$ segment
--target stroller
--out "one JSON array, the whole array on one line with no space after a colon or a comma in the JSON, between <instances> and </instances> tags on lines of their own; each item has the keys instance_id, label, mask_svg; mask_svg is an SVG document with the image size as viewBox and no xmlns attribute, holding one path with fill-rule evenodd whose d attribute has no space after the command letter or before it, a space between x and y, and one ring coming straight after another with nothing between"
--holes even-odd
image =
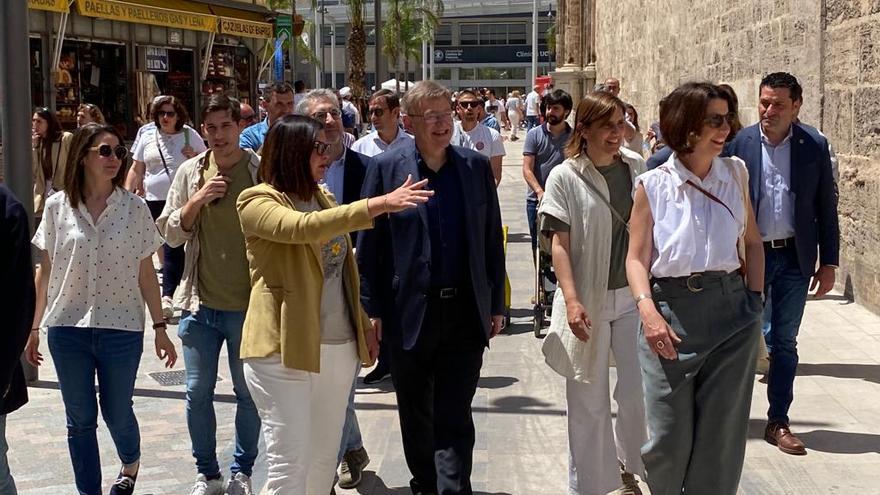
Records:
<instances>
[{"instance_id":1,"label":"stroller","mask_svg":"<svg viewBox=\"0 0 880 495\"><path fill-rule=\"evenodd\" d=\"M536 265L534 289L534 334L536 338L544 338L543 329L548 326L552 310L553 300L557 284L557 280L553 270L551 253L548 240L540 237L534 255Z\"/></svg>"}]
</instances>

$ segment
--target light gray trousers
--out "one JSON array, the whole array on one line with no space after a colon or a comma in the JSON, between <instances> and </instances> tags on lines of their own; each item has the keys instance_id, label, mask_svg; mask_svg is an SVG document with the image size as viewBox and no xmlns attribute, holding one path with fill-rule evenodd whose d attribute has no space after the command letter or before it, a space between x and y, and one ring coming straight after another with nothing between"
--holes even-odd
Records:
<instances>
[{"instance_id":1,"label":"light gray trousers","mask_svg":"<svg viewBox=\"0 0 880 495\"><path fill-rule=\"evenodd\" d=\"M655 279L653 286L654 302L682 341L677 347L679 359L672 361L661 358L650 349L640 329L639 356L644 383L649 439L641 450L652 495L693 494L736 495L742 470L761 322L762 305L759 297L745 289L742 278L737 273L723 274L714 272L691 284L692 288L703 288L697 292L690 290L684 279Z\"/></svg>"}]
</instances>

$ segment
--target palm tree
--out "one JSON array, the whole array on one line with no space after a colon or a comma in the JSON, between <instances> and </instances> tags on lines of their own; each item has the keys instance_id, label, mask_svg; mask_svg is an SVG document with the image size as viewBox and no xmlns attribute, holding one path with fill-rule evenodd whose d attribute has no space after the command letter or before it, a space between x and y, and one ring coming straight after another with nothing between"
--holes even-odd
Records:
<instances>
[{"instance_id":1,"label":"palm tree","mask_svg":"<svg viewBox=\"0 0 880 495\"><path fill-rule=\"evenodd\" d=\"M351 29L348 41L348 48L349 52L348 61L348 82L349 86L352 90L353 96L356 101L361 101L365 95L365 66L367 39L364 27L364 8L365 0L342 0L348 7L349 18Z\"/></svg>"},{"instance_id":2,"label":"palm tree","mask_svg":"<svg viewBox=\"0 0 880 495\"><path fill-rule=\"evenodd\" d=\"M397 74L397 91L400 92L400 61L404 63L403 79L408 81L409 59L421 60L422 55L421 50L422 41L428 41L432 39L442 17L444 9L443 0L390 0L390 19L383 27L383 35L386 41L382 51L388 56L389 63L395 70Z\"/></svg>"}]
</instances>

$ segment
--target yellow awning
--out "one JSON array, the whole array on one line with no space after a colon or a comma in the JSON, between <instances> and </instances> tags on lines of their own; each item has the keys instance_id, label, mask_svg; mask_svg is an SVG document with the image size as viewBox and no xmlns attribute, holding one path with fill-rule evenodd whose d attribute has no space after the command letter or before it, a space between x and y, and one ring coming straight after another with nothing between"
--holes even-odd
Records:
<instances>
[{"instance_id":1,"label":"yellow awning","mask_svg":"<svg viewBox=\"0 0 880 495\"><path fill-rule=\"evenodd\" d=\"M28 0L28 8L37 10L41 10L65 13L69 12L69 7L68 0Z\"/></svg>"},{"instance_id":2,"label":"yellow awning","mask_svg":"<svg viewBox=\"0 0 880 495\"><path fill-rule=\"evenodd\" d=\"M259 13L217 5L211 5L210 8L213 13L217 14L220 18L219 28L218 32L224 34L267 39L274 37L273 24L265 22L265 16Z\"/></svg>"},{"instance_id":3,"label":"yellow awning","mask_svg":"<svg viewBox=\"0 0 880 495\"><path fill-rule=\"evenodd\" d=\"M150 5L146 4L147 0L126 2L117 0L76 0L78 10L81 15L114 20L139 23L176 28L212 32L217 32L218 20L206 6L181 0L173 2L174 8L167 8L155 6L157 4L167 5L172 3L153 0L149 0Z\"/></svg>"}]
</instances>

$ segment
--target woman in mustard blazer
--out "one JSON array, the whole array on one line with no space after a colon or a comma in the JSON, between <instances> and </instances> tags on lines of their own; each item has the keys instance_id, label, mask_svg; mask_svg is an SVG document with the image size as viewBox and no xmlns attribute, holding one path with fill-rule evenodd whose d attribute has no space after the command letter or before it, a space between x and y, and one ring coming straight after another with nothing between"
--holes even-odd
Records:
<instances>
[{"instance_id":1,"label":"woman in mustard blazer","mask_svg":"<svg viewBox=\"0 0 880 495\"><path fill-rule=\"evenodd\" d=\"M241 352L246 380L262 421L268 460L268 493L290 495L326 495L332 488L349 393L358 361L369 367L378 353L378 340L359 302L359 278L348 232L372 227L373 217L414 207L427 201L432 192L422 190L427 181L412 183L410 179L392 193L338 207L330 193L318 185L329 165L328 146L321 123L308 117L291 115L276 121L266 137L259 174L262 183L241 193L237 205L245 238L251 275L252 290L243 331Z\"/></svg>"}]
</instances>

